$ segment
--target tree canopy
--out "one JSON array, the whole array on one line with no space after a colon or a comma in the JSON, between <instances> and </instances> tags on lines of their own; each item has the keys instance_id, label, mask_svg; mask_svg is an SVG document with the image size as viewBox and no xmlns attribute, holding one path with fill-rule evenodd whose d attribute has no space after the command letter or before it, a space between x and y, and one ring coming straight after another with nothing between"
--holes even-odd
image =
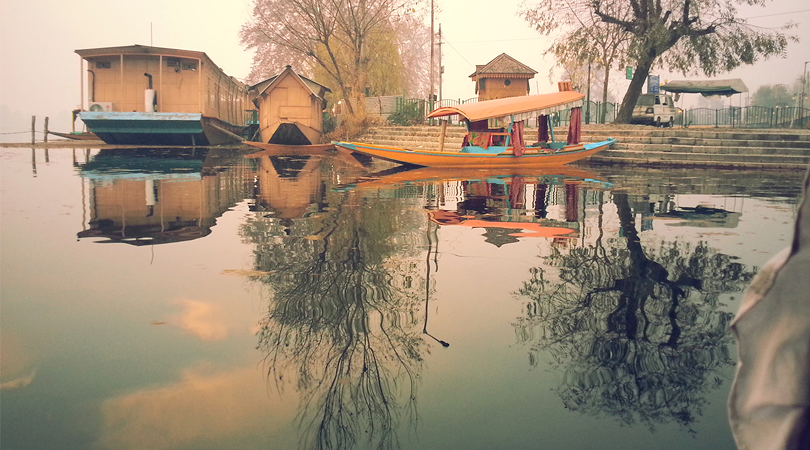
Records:
<instances>
[{"instance_id":1,"label":"tree canopy","mask_svg":"<svg viewBox=\"0 0 810 450\"><path fill-rule=\"evenodd\" d=\"M240 30L241 42L245 47L256 51L251 75L255 81L275 74L281 66L295 62L301 70L330 88L346 102L346 109L349 114L363 116L363 104L362 99L367 90L386 94L402 92L410 88L405 84L414 80L405 75L410 71L419 72L419 47L411 44L425 39L415 39L414 30L419 30L420 19L417 0L396 1L392 0L254 0L252 19Z\"/></svg>"},{"instance_id":2,"label":"tree canopy","mask_svg":"<svg viewBox=\"0 0 810 450\"><path fill-rule=\"evenodd\" d=\"M575 45L578 41L566 44L565 38L578 29L592 26L588 19L592 13L603 23L617 27L631 36L625 49L629 62L635 65L635 72L616 119L616 123L629 123L633 108L653 67L663 67L690 75L703 74L710 76L729 71L744 64L752 64L762 58L784 55L789 39L796 39L784 33L793 25L788 24L777 29L762 29L752 26L738 16L737 5L767 6L768 0L731 0L724 2L701 0L572 0L568 2L545 2L523 5L523 15L540 33L547 34L563 31L565 35L556 44Z\"/></svg>"}]
</instances>

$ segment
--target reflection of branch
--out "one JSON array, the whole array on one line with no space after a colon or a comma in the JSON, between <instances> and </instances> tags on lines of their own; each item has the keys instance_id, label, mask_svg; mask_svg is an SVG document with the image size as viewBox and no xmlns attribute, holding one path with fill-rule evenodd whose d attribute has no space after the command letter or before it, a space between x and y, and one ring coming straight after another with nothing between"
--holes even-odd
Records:
<instances>
[{"instance_id":1,"label":"reflection of branch","mask_svg":"<svg viewBox=\"0 0 810 450\"><path fill-rule=\"evenodd\" d=\"M440 340L428 333L427 329L429 310L430 286L430 261L432 250L432 237L431 233L432 223L429 220L428 225L427 235L428 249L426 257L426 277L425 290L426 288L425 297L425 319L422 333L430 337L439 343L444 347L449 347L450 344L444 341Z\"/></svg>"},{"instance_id":2,"label":"reflection of branch","mask_svg":"<svg viewBox=\"0 0 810 450\"><path fill-rule=\"evenodd\" d=\"M417 381L427 343L420 337L415 312L418 308L418 294L394 285L395 276L382 263L385 253L369 244L390 241L367 236L378 230L372 218L362 217L360 208L339 206L325 214L315 223L306 239L286 234L282 246L274 239L271 245L257 246L257 267L274 269L273 273L260 279L273 289L274 296L259 333L259 348L264 351L268 377L273 379L279 391L290 382L301 395L301 405L297 421L303 433L301 445L310 449L355 448L363 441L378 448L398 447L399 422L404 416L415 425ZM344 201L335 204L348 205L352 203Z\"/></svg>"},{"instance_id":3,"label":"reflection of branch","mask_svg":"<svg viewBox=\"0 0 810 450\"><path fill-rule=\"evenodd\" d=\"M566 407L593 415L609 414L628 424L637 419L649 424L673 421L689 428L701 412L706 390L718 387L710 373L734 362L727 355L731 339L726 327L732 316L718 309L717 299L721 293L739 291L753 274L731 257L714 253L704 242L695 246L677 241L663 242L656 252L643 247L626 194L615 194L614 199L625 238L607 241L613 248L604 251L601 230L595 246L586 248L552 249L544 267L532 269L532 279L525 283L519 293L531 300L526 306L526 315L517 322L518 337L532 344L532 352L543 352L564 372L564 380L558 391ZM558 282L548 281L544 272L556 269ZM531 354L531 363L536 364L537 358Z\"/></svg>"}]
</instances>

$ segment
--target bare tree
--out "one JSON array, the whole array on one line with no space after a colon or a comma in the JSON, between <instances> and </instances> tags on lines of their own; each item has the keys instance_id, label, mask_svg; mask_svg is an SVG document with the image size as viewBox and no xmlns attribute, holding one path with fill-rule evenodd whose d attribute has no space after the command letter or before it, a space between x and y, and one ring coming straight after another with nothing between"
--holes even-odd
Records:
<instances>
[{"instance_id":1,"label":"bare tree","mask_svg":"<svg viewBox=\"0 0 810 450\"><path fill-rule=\"evenodd\" d=\"M736 7L741 4L765 6L768 0L732 0L725 2L690 0L573 0L567 2L544 2L531 7L534 27L543 34L579 27L578 23L588 23L583 18L592 13L605 23L618 26L632 37L626 50L629 60L635 63L635 72L616 118L616 123L630 123L632 110L653 67L659 64L687 74L701 72L708 76L731 70L743 64L752 64L760 58L783 55L789 39L796 39L783 33L793 25L791 23L777 29L757 29L738 17Z\"/></svg>"},{"instance_id":2,"label":"bare tree","mask_svg":"<svg viewBox=\"0 0 810 450\"><path fill-rule=\"evenodd\" d=\"M620 27L605 23L589 8L582 8L578 10L570 9L572 22L565 26L566 32L554 41L544 54L552 54L557 59L557 65L564 68L571 75L575 85L591 86L589 66L604 70L602 81L602 103L607 102L609 80L611 70L626 64L628 46L632 35ZM541 33L548 34L555 22L547 20L546 10L539 5L529 6L523 2L519 14ZM607 110L603 109L602 121ZM568 4L568 7L572 8L576 5ZM587 77L587 81L582 80Z\"/></svg>"},{"instance_id":3,"label":"bare tree","mask_svg":"<svg viewBox=\"0 0 810 450\"><path fill-rule=\"evenodd\" d=\"M362 98L366 90L370 61L374 55L369 53L370 40L385 33L399 16L412 12L411 1L402 2L388 0L255 0L252 20L243 26L240 35L243 45L249 48L281 50L297 56L313 69L321 70L346 102L347 113L357 117L364 117Z\"/></svg>"}]
</instances>

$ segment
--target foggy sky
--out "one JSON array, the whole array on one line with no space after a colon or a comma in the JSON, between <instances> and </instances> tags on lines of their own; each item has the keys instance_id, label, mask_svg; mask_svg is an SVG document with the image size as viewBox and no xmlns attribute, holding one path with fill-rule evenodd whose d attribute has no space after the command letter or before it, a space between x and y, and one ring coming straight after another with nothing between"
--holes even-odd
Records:
<instances>
[{"instance_id":1,"label":"foggy sky","mask_svg":"<svg viewBox=\"0 0 810 450\"><path fill-rule=\"evenodd\" d=\"M139 44L199 51L204 52L228 74L243 79L249 74L253 54L240 47L238 35L240 27L249 20L252 0L142 0L137 2L116 0L86 0L82 2L68 2L52 0L0 0L0 127L3 133L29 131L18 139L9 139L10 135L0 135L4 142L24 142L30 138L31 115L37 115L40 124L45 116L50 116L50 130L70 131L70 111L80 103L80 59L74 50ZM532 94L556 90L547 75L554 61L541 55L551 41L530 29L527 23L516 15L521 0L500 0L501 10L492 10L492 2L482 0L435 0L442 10L435 18L436 30L441 24L444 41L442 63L445 67L442 93L444 98L466 99L474 96L474 86L469 77L477 64L484 64L504 52L539 72L531 83ZM752 93L762 84L792 84L802 71L805 61L810 61L810 7L805 0L774 0L767 9L742 10L739 16L758 26L773 27L792 21L800 25L788 33L800 36L802 43L790 44L786 58L759 62L755 66L742 68L715 78L742 78ZM618 70L613 76L612 94L620 98L629 83ZM688 78L658 70L662 81ZM706 79L701 75L690 79Z\"/></svg>"}]
</instances>

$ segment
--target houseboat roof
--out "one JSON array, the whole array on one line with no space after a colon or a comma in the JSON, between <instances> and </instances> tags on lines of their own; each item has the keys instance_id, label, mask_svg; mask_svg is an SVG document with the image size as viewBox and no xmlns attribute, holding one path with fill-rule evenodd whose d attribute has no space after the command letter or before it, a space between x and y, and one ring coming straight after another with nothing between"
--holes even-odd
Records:
<instances>
[{"instance_id":1,"label":"houseboat roof","mask_svg":"<svg viewBox=\"0 0 810 450\"><path fill-rule=\"evenodd\" d=\"M554 93L512 97L438 108L427 115L428 118L449 116L457 114L471 122L495 118L502 119L514 118L515 121L523 120L545 114L549 114L570 108L581 106L584 94L573 91L563 91Z\"/></svg>"},{"instance_id":2,"label":"houseboat roof","mask_svg":"<svg viewBox=\"0 0 810 450\"><path fill-rule=\"evenodd\" d=\"M75 52L84 58L101 56L151 54L156 55L165 55L179 57L185 57L198 59L201 58L211 59L204 52L178 49L167 48L147 46L136 44L135 45L84 49L75 50Z\"/></svg>"},{"instance_id":3,"label":"houseboat roof","mask_svg":"<svg viewBox=\"0 0 810 450\"><path fill-rule=\"evenodd\" d=\"M126 46L109 47L82 49L74 50L78 54L84 59L98 57L126 55L150 55L196 59L204 60L211 65L224 73L224 70L219 67L206 53L198 51L158 47L135 44Z\"/></svg>"}]
</instances>

